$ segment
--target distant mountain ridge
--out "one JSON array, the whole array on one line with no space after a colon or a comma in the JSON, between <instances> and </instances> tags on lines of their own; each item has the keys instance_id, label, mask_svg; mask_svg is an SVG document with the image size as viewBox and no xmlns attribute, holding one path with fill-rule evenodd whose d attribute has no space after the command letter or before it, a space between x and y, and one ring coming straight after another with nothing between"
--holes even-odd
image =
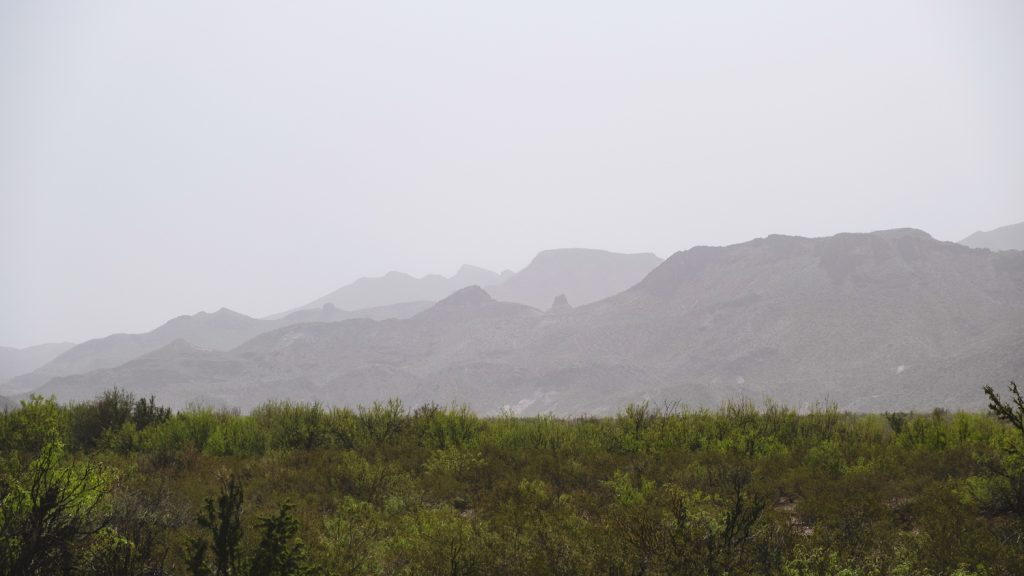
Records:
<instances>
[{"instance_id":1,"label":"distant mountain ridge","mask_svg":"<svg viewBox=\"0 0 1024 576\"><path fill-rule=\"evenodd\" d=\"M575 303L586 303L612 295L631 286L662 261L652 254L619 254L600 250L563 249L540 252L518 275L507 270L501 274L465 264L451 278L433 274L418 278L396 271L379 278L362 278L294 311L262 319L253 318L225 308L216 312L177 317L150 332L141 334L117 334L83 343L68 350L31 372L8 381L0 380L0 393L22 393L43 385L51 379L115 367L150 353L179 339L197 347L214 350L229 350L262 333L293 324L313 322L334 322L356 318L386 319L411 317L466 286L487 285L504 300L529 304L537 308L547 308L556 295L566 295ZM377 305L355 309L347 308L371 304Z\"/></svg>"},{"instance_id":2,"label":"distant mountain ridge","mask_svg":"<svg viewBox=\"0 0 1024 576\"><path fill-rule=\"evenodd\" d=\"M72 347L74 343L49 343L20 349L5 347L0 347L0 383L13 377L31 372L55 358Z\"/></svg>"},{"instance_id":3,"label":"distant mountain ridge","mask_svg":"<svg viewBox=\"0 0 1024 576\"><path fill-rule=\"evenodd\" d=\"M1021 377L1024 363L1024 253L981 251L934 239L919 230L904 229L816 238L773 236L726 247L698 247L672 255L628 290L590 304L546 314L534 307L496 300L480 287L466 288L411 318L293 325L262 334L227 352L169 348L117 367L50 381L39 391L63 399L84 399L117 385L177 406L199 399L246 409L273 397L353 406L397 396L413 406L426 402L465 402L479 411L570 414L614 412L630 402L672 400L695 406L712 406L730 398L769 399L803 408L834 400L842 409L865 411L985 407L979 387Z\"/></svg>"},{"instance_id":4,"label":"distant mountain ridge","mask_svg":"<svg viewBox=\"0 0 1024 576\"><path fill-rule=\"evenodd\" d=\"M383 276L361 278L330 293L292 311L321 307L330 304L340 309L354 310L385 306L405 302L424 301L435 302L462 288L473 285L487 286L501 282L511 276L511 271L501 274L470 265L463 265L453 276L449 277L433 274L418 278L402 272L392 271Z\"/></svg>"},{"instance_id":5,"label":"distant mountain ridge","mask_svg":"<svg viewBox=\"0 0 1024 576\"><path fill-rule=\"evenodd\" d=\"M495 299L528 305L541 310L546 310L557 296L564 295L573 306L585 305L624 291L638 282L661 263L662 259L651 253L623 254L600 250L575 248L542 251L522 270L502 283L486 289Z\"/></svg>"},{"instance_id":6,"label":"distant mountain ridge","mask_svg":"<svg viewBox=\"0 0 1024 576\"><path fill-rule=\"evenodd\" d=\"M979 231L972 234L958 243L974 248L984 248L996 251L1009 250L1024 250L1024 222L1005 226L987 232Z\"/></svg>"},{"instance_id":7,"label":"distant mountain ridge","mask_svg":"<svg viewBox=\"0 0 1024 576\"><path fill-rule=\"evenodd\" d=\"M354 318L378 318L409 317L430 306L430 302L410 302L356 311L344 311L328 304L318 309L298 311L275 320L256 319L225 308L213 313L202 312L176 317L150 332L139 334L118 334L88 341L72 347L33 371L0 384L0 390L10 393L21 393L43 385L52 378L74 375L117 366L155 351L177 341L186 342L191 346L213 350L229 350L262 333L297 323L320 322L333 322Z\"/></svg>"},{"instance_id":8,"label":"distant mountain ridge","mask_svg":"<svg viewBox=\"0 0 1024 576\"><path fill-rule=\"evenodd\" d=\"M500 274L475 266L463 265L454 276L429 275L419 278L400 272L392 272L380 277L361 278L295 310L315 308L328 304L344 309L359 309L411 301L436 302L459 290L473 285L485 288L495 299L523 304L545 310L558 295L565 295L573 305L582 305L602 299L627 289L660 264L662 259L650 253L626 254L594 249L567 248L540 251L525 268L518 272L505 271Z\"/></svg>"}]
</instances>

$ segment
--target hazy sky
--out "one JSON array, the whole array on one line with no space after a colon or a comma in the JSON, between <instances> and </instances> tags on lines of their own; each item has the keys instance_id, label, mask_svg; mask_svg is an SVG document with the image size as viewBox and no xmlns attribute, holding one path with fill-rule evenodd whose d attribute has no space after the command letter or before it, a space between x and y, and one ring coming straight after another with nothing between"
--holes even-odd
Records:
<instances>
[{"instance_id":1,"label":"hazy sky","mask_svg":"<svg viewBox=\"0 0 1024 576\"><path fill-rule=\"evenodd\" d=\"M82 340L118 331L146 331L176 315L226 307L261 316L302 304L360 276L397 271L452 274L462 262L496 269L521 268L540 249L575 246L668 254L698 244L728 244L774 233L814 235L915 226L947 241L1024 219L1024 2L1017 0L808 2L614 2L276 1L8 0L0 2L0 345L22 346L56 340Z\"/></svg>"}]
</instances>

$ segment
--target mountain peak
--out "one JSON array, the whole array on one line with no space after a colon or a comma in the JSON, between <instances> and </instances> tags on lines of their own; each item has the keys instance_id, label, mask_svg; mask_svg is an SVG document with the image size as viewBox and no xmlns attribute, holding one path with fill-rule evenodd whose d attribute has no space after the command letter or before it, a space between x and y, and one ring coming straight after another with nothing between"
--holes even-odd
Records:
<instances>
[{"instance_id":1,"label":"mountain peak","mask_svg":"<svg viewBox=\"0 0 1024 576\"><path fill-rule=\"evenodd\" d=\"M653 260L660 261L658 257L652 253L616 253L601 249L585 248L557 248L539 251L531 262L531 266L542 263L555 263L566 260L576 261L582 259L588 260L603 259L616 256L623 257L646 258Z\"/></svg>"},{"instance_id":2,"label":"mountain peak","mask_svg":"<svg viewBox=\"0 0 1024 576\"><path fill-rule=\"evenodd\" d=\"M460 306L486 304L493 301L490 295L478 285L473 285L458 290L436 304L439 306Z\"/></svg>"},{"instance_id":3,"label":"mountain peak","mask_svg":"<svg viewBox=\"0 0 1024 576\"><path fill-rule=\"evenodd\" d=\"M178 317L175 319L205 318L207 317L220 318L232 318L245 317L245 315L225 307L221 307L221 308L212 313L201 311L192 316L184 315Z\"/></svg>"},{"instance_id":4,"label":"mountain peak","mask_svg":"<svg viewBox=\"0 0 1024 576\"><path fill-rule=\"evenodd\" d=\"M573 308L569 302L565 294L559 294L554 300L549 310L550 313L557 313L566 312L572 310Z\"/></svg>"},{"instance_id":5,"label":"mountain peak","mask_svg":"<svg viewBox=\"0 0 1024 576\"><path fill-rule=\"evenodd\" d=\"M463 264L458 270L454 276L459 276L471 274L477 274L481 273L488 274L493 274L487 270L477 266L469 264Z\"/></svg>"},{"instance_id":6,"label":"mountain peak","mask_svg":"<svg viewBox=\"0 0 1024 576\"><path fill-rule=\"evenodd\" d=\"M870 235L891 240L895 240L905 238L913 238L923 240L934 240L933 236L922 230L914 228L897 228L875 231L870 233Z\"/></svg>"},{"instance_id":7,"label":"mountain peak","mask_svg":"<svg viewBox=\"0 0 1024 576\"><path fill-rule=\"evenodd\" d=\"M460 267L457 272L450 277L438 274L429 274L418 278L406 273L393 271L379 277L365 277L355 281L292 311L316 308L320 308L326 303L331 303L341 310L362 310L415 302L436 302L449 295L454 291L471 285L490 286L499 282L502 278L499 274L479 267L467 264ZM284 317L284 313L271 318Z\"/></svg>"}]
</instances>

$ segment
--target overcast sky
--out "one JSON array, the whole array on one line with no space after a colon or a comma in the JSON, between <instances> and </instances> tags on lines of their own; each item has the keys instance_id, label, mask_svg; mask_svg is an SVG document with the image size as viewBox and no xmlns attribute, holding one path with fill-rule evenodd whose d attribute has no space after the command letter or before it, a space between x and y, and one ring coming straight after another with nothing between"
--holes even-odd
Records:
<instances>
[{"instance_id":1,"label":"overcast sky","mask_svg":"<svg viewBox=\"0 0 1024 576\"><path fill-rule=\"evenodd\" d=\"M302 304L356 278L394 270L452 275L461 263L518 270L541 249L578 246L667 255L697 244L730 244L773 233L818 236L896 227L919 227L947 241L1024 219L1024 3L1019 0L808 2L617 2L275 1L7 0L0 3L0 345L19 346L149 330L173 316L224 307L262 316Z\"/></svg>"}]
</instances>

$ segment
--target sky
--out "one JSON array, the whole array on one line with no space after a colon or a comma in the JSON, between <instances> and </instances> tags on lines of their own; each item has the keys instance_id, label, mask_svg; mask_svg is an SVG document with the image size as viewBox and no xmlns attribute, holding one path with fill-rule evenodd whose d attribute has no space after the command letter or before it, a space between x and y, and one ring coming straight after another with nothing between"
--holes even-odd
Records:
<instances>
[{"instance_id":1,"label":"sky","mask_svg":"<svg viewBox=\"0 0 1024 576\"><path fill-rule=\"evenodd\" d=\"M698 245L727 245L774 233L814 236L901 227L918 227L945 241L1024 220L1024 3L1018 0L807 2L407 1L7 0L0 2L0 345L17 347L151 330L173 316L224 307L261 317L303 304L353 280L394 270L451 275L465 262L497 270L522 268L541 249L577 246L668 255Z\"/></svg>"}]
</instances>

